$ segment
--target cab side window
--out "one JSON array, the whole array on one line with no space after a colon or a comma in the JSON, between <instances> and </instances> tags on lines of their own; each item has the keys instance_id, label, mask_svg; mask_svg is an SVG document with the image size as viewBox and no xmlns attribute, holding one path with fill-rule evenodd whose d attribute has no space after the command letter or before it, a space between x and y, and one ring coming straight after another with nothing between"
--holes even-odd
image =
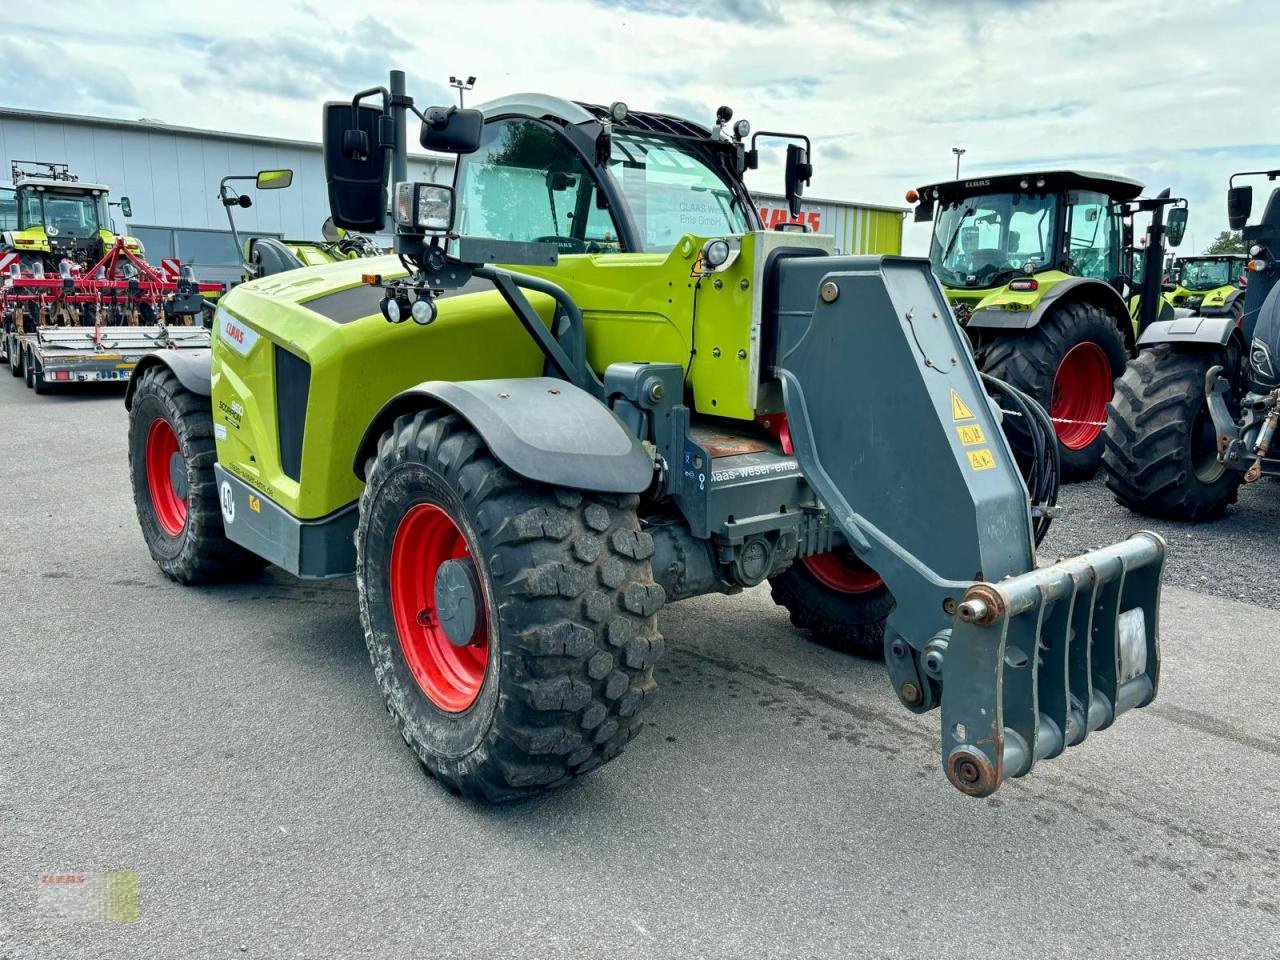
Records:
<instances>
[{"instance_id":1,"label":"cab side window","mask_svg":"<svg viewBox=\"0 0 1280 960\"><path fill-rule=\"evenodd\" d=\"M1119 243L1117 218L1111 215L1110 200L1102 194L1082 192L1069 197L1066 255L1073 275L1111 282L1119 276Z\"/></svg>"},{"instance_id":2,"label":"cab side window","mask_svg":"<svg viewBox=\"0 0 1280 960\"><path fill-rule=\"evenodd\" d=\"M459 218L455 229L461 234L519 241L555 242L562 253L609 252L619 250L618 233L610 212L597 206L598 183L563 135L549 125L530 119L509 119L486 124L479 150L460 158L457 185Z\"/></svg>"}]
</instances>

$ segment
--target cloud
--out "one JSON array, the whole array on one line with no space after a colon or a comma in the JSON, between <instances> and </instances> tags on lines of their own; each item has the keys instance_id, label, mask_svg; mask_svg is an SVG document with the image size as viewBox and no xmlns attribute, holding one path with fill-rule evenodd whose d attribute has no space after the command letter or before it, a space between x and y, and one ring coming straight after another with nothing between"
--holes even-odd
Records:
<instances>
[{"instance_id":1,"label":"cloud","mask_svg":"<svg viewBox=\"0 0 1280 960\"><path fill-rule=\"evenodd\" d=\"M783 5L780 0L705 0L701 3L688 0L593 0L597 5L613 10L619 10L636 14L684 18L731 19L736 22L756 24L778 24L783 22Z\"/></svg>"},{"instance_id":2,"label":"cloud","mask_svg":"<svg viewBox=\"0 0 1280 960\"><path fill-rule=\"evenodd\" d=\"M136 109L141 101L138 91L124 72L108 64L81 61L59 43L38 37L0 37L0 90L10 105L77 113Z\"/></svg>"}]
</instances>

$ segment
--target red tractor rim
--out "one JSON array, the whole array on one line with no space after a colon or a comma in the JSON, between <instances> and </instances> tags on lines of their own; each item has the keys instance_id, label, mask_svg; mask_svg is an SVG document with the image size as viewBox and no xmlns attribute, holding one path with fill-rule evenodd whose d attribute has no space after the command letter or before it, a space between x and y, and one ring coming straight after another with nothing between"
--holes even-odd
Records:
<instances>
[{"instance_id":1,"label":"red tractor rim","mask_svg":"<svg viewBox=\"0 0 1280 960\"><path fill-rule=\"evenodd\" d=\"M478 621L476 641L464 647L455 646L447 636L436 613L435 583L440 567L446 560L472 557L462 530L441 507L424 503L413 506L398 525L392 545L389 574L391 608L404 659L420 689L435 706L448 713L462 713L476 701L485 680L489 657L488 623L483 614Z\"/></svg>"},{"instance_id":2,"label":"red tractor rim","mask_svg":"<svg viewBox=\"0 0 1280 960\"><path fill-rule=\"evenodd\" d=\"M171 424L163 418L156 418L149 428L146 446L146 472L149 492L157 520L163 531L173 538L181 534L186 524L188 509L185 495L180 496L174 482L174 470L178 469L185 472L185 460L182 456L177 436Z\"/></svg>"},{"instance_id":3,"label":"red tractor rim","mask_svg":"<svg viewBox=\"0 0 1280 960\"><path fill-rule=\"evenodd\" d=\"M852 556L842 555L842 551L834 551L823 554L813 555L801 558L801 562L822 584L841 593L854 594L868 593L880 587L883 582L881 577Z\"/></svg>"},{"instance_id":4,"label":"red tractor rim","mask_svg":"<svg viewBox=\"0 0 1280 960\"><path fill-rule=\"evenodd\" d=\"M1052 388L1050 411L1059 441L1068 449L1079 450L1088 447L1101 433L1106 417L1106 407L1113 394L1113 381L1110 363L1104 350L1096 343L1086 341L1073 346L1063 358L1056 373Z\"/></svg>"}]
</instances>

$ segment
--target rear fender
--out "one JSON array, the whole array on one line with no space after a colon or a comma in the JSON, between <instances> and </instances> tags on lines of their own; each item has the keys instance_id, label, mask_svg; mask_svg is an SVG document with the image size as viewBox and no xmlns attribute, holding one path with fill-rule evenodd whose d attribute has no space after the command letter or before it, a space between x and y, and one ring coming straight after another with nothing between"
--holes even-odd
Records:
<instances>
[{"instance_id":1,"label":"rear fender","mask_svg":"<svg viewBox=\"0 0 1280 960\"><path fill-rule=\"evenodd\" d=\"M1029 330L1038 325L1051 310L1064 303L1078 301L1093 303L1113 317L1125 340L1126 345L1131 351L1134 347L1134 335L1129 318L1129 310L1120 294L1110 284L1092 278L1070 277L1057 283L1047 291L1034 308L1028 311L975 310L967 324L968 329L984 329L1001 330L1016 329Z\"/></svg>"},{"instance_id":2,"label":"rear fender","mask_svg":"<svg viewBox=\"0 0 1280 960\"><path fill-rule=\"evenodd\" d=\"M433 381L422 383L392 398L373 419L357 450L352 469L363 481L367 461L375 455L379 441L398 417L432 407L452 409L470 423L502 464L526 479L558 486L609 493L642 493L653 483L654 462L639 441L605 405L585 391L557 378L540 377L459 382Z\"/></svg>"},{"instance_id":3,"label":"rear fender","mask_svg":"<svg viewBox=\"0 0 1280 960\"><path fill-rule=\"evenodd\" d=\"M184 388L199 396L211 396L211 351L207 349L177 350L165 349L147 354L138 362L131 374L125 396L125 409L131 409L133 397L140 378L147 370L157 366L164 366L172 371Z\"/></svg>"},{"instance_id":4,"label":"rear fender","mask_svg":"<svg viewBox=\"0 0 1280 960\"><path fill-rule=\"evenodd\" d=\"M1234 319L1229 317L1208 317L1188 316L1169 320L1162 320L1151 324L1138 340L1138 349L1145 349L1160 344L1213 348L1224 348L1234 339L1239 342L1240 338Z\"/></svg>"}]
</instances>

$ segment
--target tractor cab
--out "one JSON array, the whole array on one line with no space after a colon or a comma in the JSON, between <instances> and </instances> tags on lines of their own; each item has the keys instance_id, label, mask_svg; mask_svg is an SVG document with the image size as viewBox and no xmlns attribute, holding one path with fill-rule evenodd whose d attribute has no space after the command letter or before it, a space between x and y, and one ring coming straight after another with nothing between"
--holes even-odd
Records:
<instances>
[{"instance_id":1,"label":"tractor cab","mask_svg":"<svg viewBox=\"0 0 1280 960\"><path fill-rule=\"evenodd\" d=\"M32 261L39 260L46 269L54 270L58 262L65 259L82 266L89 266L99 261L115 243L116 233L110 211L109 188L103 184L80 181L65 164L16 160L12 166L13 192L0 191L0 217L15 222L3 235L3 246L19 254L29 254ZM125 238L125 247L137 255L142 248L136 239ZM125 217L132 215L129 200L126 196L118 203ZM12 203L12 212L6 217L3 208Z\"/></svg>"},{"instance_id":2,"label":"tractor cab","mask_svg":"<svg viewBox=\"0 0 1280 960\"><path fill-rule=\"evenodd\" d=\"M1243 332L1247 343L1251 341L1263 312L1280 317L1280 300L1270 295L1280 283L1280 186L1273 187L1260 217L1255 223L1249 223L1253 208L1253 188L1251 184L1236 185L1239 178L1266 176L1268 181L1280 181L1280 169L1274 170L1237 173L1230 177L1228 195L1228 216L1230 229L1241 230L1243 243L1249 258L1247 262L1248 282L1244 306ZM1280 340L1280 331L1274 335ZM1280 342L1274 345L1280 350Z\"/></svg>"},{"instance_id":3,"label":"tractor cab","mask_svg":"<svg viewBox=\"0 0 1280 960\"><path fill-rule=\"evenodd\" d=\"M1168 301L1176 309L1181 309L1193 316L1224 316L1234 311L1241 316L1243 312L1242 294L1247 286L1247 257L1239 254L1178 258L1170 278L1163 286Z\"/></svg>"},{"instance_id":4,"label":"tractor cab","mask_svg":"<svg viewBox=\"0 0 1280 960\"><path fill-rule=\"evenodd\" d=\"M1139 196L1143 184L1123 177L1070 171L1049 171L934 184L909 192L907 200L917 202L916 221L934 220L929 259L963 321L976 309L991 307L1018 310L1008 304L1028 301L1027 296L1008 298L1009 293L1047 292L1067 277L1091 278L1106 283L1122 293L1124 283L1122 217L1116 205Z\"/></svg>"}]
</instances>

